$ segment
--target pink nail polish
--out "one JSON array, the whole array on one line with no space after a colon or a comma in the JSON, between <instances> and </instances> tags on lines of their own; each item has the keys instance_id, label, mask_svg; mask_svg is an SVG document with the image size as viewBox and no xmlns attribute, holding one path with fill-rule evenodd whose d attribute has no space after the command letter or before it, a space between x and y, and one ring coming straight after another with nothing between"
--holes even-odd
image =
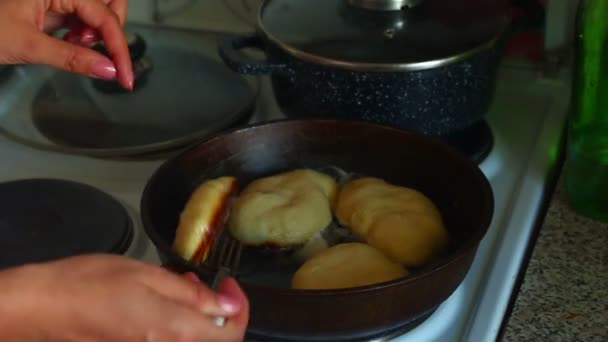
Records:
<instances>
[{"instance_id":1,"label":"pink nail polish","mask_svg":"<svg viewBox=\"0 0 608 342\"><path fill-rule=\"evenodd\" d=\"M188 272L183 275L185 278L196 283L201 283L200 279L193 273L192 272Z\"/></svg>"},{"instance_id":2,"label":"pink nail polish","mask_svg":"<svg viewBox=\"0 0 608 342\"><path fill-rule=\"evenodd\" d=\"M117 73L116 68L112 62L108 59L100 59L92 64L91 76L97 78L106 79L108 80L115 79Z\"/></svg>"},{"instance_id":3,"label":"pink nail polish","mask_svg":"<svg viewBox=\"0 0 608 342\"><path fill-rule=\"evenodd\" d=\"M86 32L88 33L84 33L80 38L80 43L84 45L90 45L98 41L99 39L99 37L93 32Z\"/></svg>"},{"instance_id":4,"label":"pink nail polish","mask_svg":"<svg viewBox=\"0 0 608 342\"><path fill-rule=\"evenodd\" d=\"M128 90L133 91L134 87L134 76L132 72L131 74L127 81Z\"/></svg>"},{"instance_id":5,"label":"pink nail polish","mask_svg":"<svg viewBox=\"0 0 608 342\"><path fill-rule=\"evenodd\" d=\"M220 293L218 293L217 296L217 302L221 309L228 313L234 313L239 311L241 306L239 301L234 299L233 298Z\"/></svg>"}]
</instances>

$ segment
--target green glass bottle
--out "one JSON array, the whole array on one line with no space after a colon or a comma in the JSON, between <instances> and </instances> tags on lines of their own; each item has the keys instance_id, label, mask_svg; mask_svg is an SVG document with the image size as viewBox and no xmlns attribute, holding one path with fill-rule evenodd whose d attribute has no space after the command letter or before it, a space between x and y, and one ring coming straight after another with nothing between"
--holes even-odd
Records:
<instances>
[{"instance_id":1,"label":"green glass bottle","mask_svg":"<svg viewBox=\"0 0 608 342\"><path fill-rule=\"evenodd\" d=\"M578 9L576 27L575 54L568 149L565 167L565 181L567 195L573 208L581 214L608 223L608 0L581 0Z\"/></svg>"}]
</instances>

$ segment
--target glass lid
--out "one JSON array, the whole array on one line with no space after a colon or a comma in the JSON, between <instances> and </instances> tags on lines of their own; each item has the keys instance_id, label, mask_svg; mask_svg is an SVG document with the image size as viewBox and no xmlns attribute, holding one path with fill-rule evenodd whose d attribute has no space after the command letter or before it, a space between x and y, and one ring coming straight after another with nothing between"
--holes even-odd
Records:
<instances>
[{"instance_id":1,"label":"glass lid","mask_svg":"<svg viewBox=\"0 0 608 342\"><path fill-rule=\"evenodd\" d=\"M384 1L387 7L378 6L383 0L269 0L262 8L260 15L261 27L268 37L293 54L320 59L330 62L405 65L409 65L455 59L460 56L485 48L495 41L505 29L508 23L507 6L503 0L406 0L401 7L394 8L394 4L400 1Z\"/></svg>"},{"instance_id":2,"label":"glass lid","mask_svg":"<svg viewBox=\"0 0 608 342\"><path fill-rule=\"evenodd\" d=\"M23 66L12 80L6 82L4 92L0 81L0 94L4 95L5 106L0 106L0 133L18 142L38 148L73 154L80 154L101 157L147 157L179 150L194 142L225 129L248 122L255 107L259 85L257 79L246 77L233 72L222 63L217 55L217 46L224 36L217 34L166 29L132 24L128 30L141 38L130 44L136 77L135 90L130 94L113 82L101 81L41 66Z\"/></svg>"}]
</instances>

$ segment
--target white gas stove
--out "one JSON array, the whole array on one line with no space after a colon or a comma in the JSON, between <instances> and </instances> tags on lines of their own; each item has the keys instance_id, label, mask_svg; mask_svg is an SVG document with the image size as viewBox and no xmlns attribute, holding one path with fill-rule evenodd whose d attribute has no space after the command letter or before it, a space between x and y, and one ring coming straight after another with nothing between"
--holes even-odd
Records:
<instances>
[{"instance_id":1,"label":"white gas stove","mask_svg":"<svg viewBox=\"0 0 608 342\"><path fill-rule=\"evenodd\" d=\"M569 97L569 72L565 68L547 76L540 68L506 60L500 70L496 95L487 119L494 136L493 150L479 165L490 181L495 195L495 211L492 225L480 246L470 271L458 289L422 324L401 336L389 336L385 338L397 341L491 341L497 338L507 311L530 246L550 195L558 166ZM124 207L133 222L133 240L125 254L133 258L159 263L158 255L144 233L139 216L139 202L145 183L164 159L159 157L142 160L96 158L36 148L2 134L0 138L0 155L3 161L0 173L0 182L38 178L67 180L87 184L110 195ZM48 77L49 70L37 67L18 66L0 81L0 118L26 118L32 115L31 104L43 78ZM262 79L255 111L249 122L257 122L283 117L275 104L268 79ZM28 126L28 120L11 119L13 127L22 126L21 132L30 132L34 129ZM134 16L148 22L141 13L135 12ZM214 52L215 46L199 47Z\"/></svg>"}]
</instances>

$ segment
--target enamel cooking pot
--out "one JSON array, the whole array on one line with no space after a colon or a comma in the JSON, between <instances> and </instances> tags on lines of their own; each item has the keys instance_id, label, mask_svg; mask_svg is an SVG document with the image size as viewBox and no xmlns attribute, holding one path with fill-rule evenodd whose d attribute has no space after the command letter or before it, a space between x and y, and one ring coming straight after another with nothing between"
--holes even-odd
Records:
<instances>
[{"instance_id":1,"label":"enamel cooking pot","mask_svg":"<svg viewBox=\"0 0 608 342\"><path fill-rule=\"evenodd\" d=\"M429 135L443 136L458 132L476 123L484 117L493 97L497 70L508 25L508 7L504 0L425 0L411 3L405 0L267 0L260 8L256 33L228 37L220 48L220 55L228 67L241 74L270 75L277 103L287 117L318 117L362 119L409 129ZM251 48L263 51L266 61L251 57L242 51Z\"/></svg>"},{"instance_id":2,"label":"enamel cooking pot","mask_svg":"<svg viewBox=\"0 0 608 342\"><path fill-rule=\"evenodd\" d=\"M190 264L171 250L180 213L194 188L207 179L228 175L237 177L242 188L253 179L297 168L318 168L336 167L349 172L382 178L389 182L418 189L437 204L451 237L451 243L445 254L430 264L413 272L409 277L363 287L334 290L295 290L285 287L265 286L236 274L250 301L251 313L248 334L253 339L287 341L342 341L367 339L383 336L390 331L400 331L426 318L451 295L466 275L493 216L493 195L489 182L477 166L454 149L432 138L408 131L360 120L318 119L288 119L249 126L216 135L165 162L153 175L146 185L141 202L141 215L146 233L156 247L165 265L176 272L194 271L207 283L212 273L211 268ZM240 269L252 261L243 252Z\"/></svg>"}]
</instances>

